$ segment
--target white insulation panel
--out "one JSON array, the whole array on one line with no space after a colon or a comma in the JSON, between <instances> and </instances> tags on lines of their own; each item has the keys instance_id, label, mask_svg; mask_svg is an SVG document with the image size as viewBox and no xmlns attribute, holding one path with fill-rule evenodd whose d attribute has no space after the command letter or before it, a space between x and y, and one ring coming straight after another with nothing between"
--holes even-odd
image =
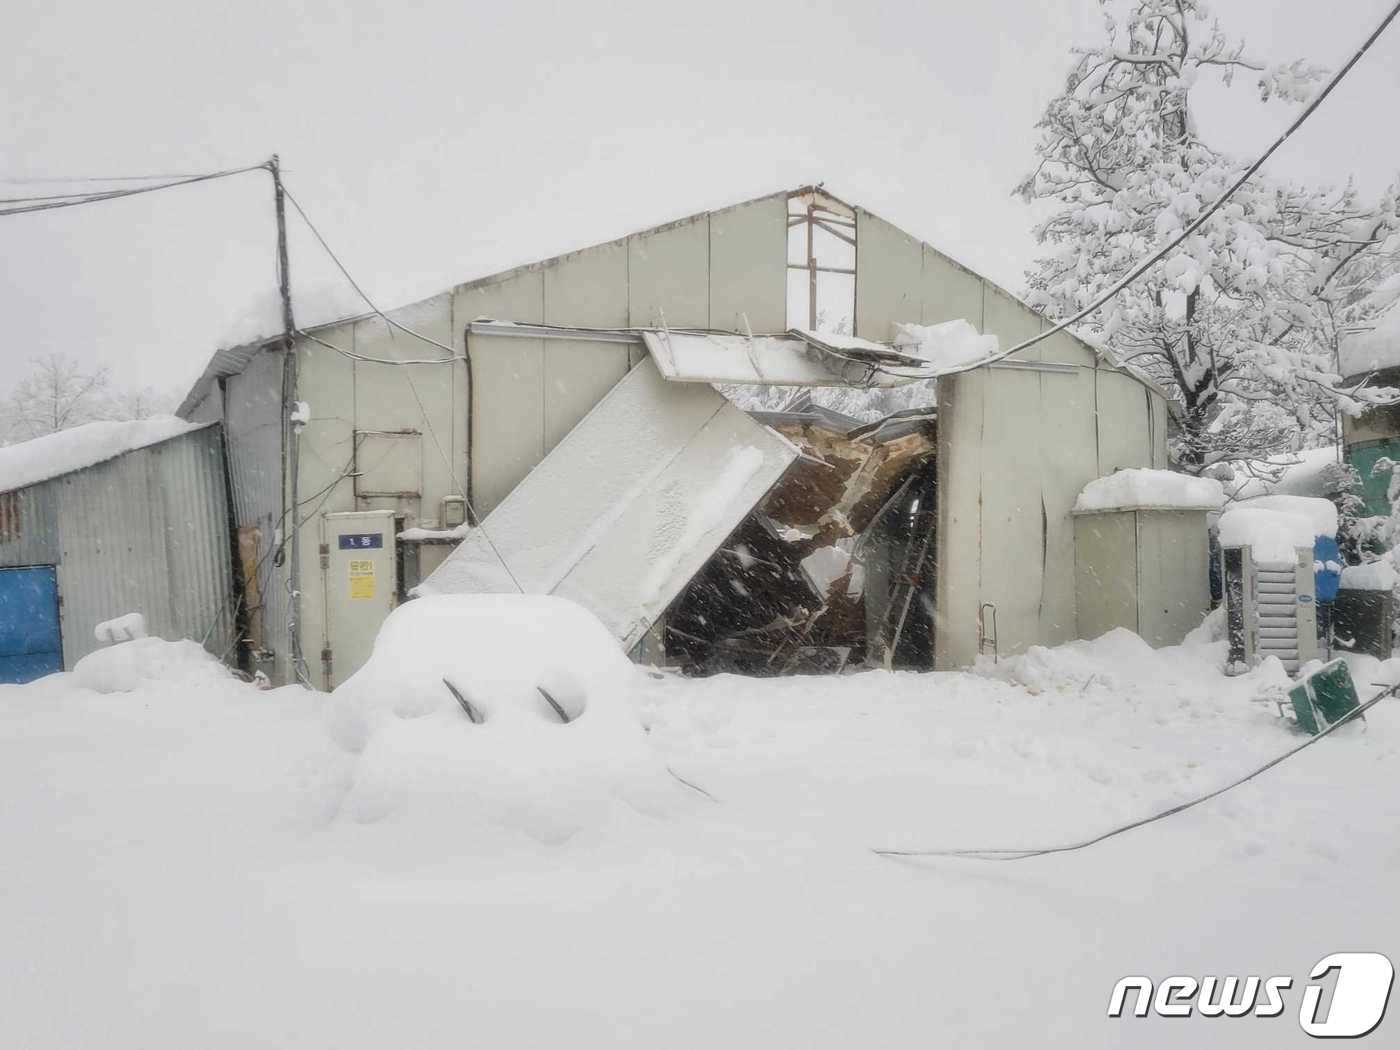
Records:
<instances>
[{"instance_id":1,"label":"white insulation panel","mask_svg":"<svg viewBox=\"0 0 1400 1050\"><path fill-rule=\"evenodd\" d=\"M795 459L798 451L773 431L758 424L707 385L666 382L649 357L637 365L486 518L418 588L418 593L510 593L519 590L565 596L592 610L628 649L637 642L696 572Z\"/></svg>"}]
</instances>

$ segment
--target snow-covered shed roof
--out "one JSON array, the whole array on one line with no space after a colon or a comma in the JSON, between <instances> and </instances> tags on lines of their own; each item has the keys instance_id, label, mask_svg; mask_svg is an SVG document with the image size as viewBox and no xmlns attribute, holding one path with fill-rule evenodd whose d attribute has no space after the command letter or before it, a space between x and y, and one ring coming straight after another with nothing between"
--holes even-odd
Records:
<instances>
[{"instance_id":1,"label":"snow-covered shed roof","mask_svg":"<svg viewBox=\"0 0 1400 1050\"><path fill-rule=\"evenodd\" d=\"M1339 349L1339 365L1342 375L1349 378L1361 376L1370 372L1400 367L1400 302L1397 302L1378 317L1373 327L1348 333L1341 339Z\"/></svg>"},{"instance_id":2,"label":"snow-covered shed roof","mask_svg":"<svg viewBox=\"0 0 1400 1050\"><path fill-rule=\"evenodd\" d=\"M1089 482L1079 495L1073 509L1074 514L1100 513L1135 510L1187 510L1210 511L1219 509L1225 497L1220 481L1165 470L1142 468L1129 468Z\"/></svg>"},{"instance_id":3,"label":"snow-covered shed roof","mask_svg":"<svg viewBox=\"0 0 1400 1050\"><path fill-rule=\"evenodd\" d=\"M173 416L161 416L142 420L93 422L6 447L0 447L0 492L23 488L102 463L130 451L160 443L215 423L191 423Z\"/></svg>"}]
</instances>

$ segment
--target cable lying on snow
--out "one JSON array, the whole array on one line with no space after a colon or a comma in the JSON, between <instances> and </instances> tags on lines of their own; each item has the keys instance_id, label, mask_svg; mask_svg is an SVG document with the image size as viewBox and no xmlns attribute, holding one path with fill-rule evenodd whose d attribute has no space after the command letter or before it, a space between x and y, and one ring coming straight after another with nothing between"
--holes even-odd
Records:
<instances>
[{"instance_id":1,"label":"cable lying on snow","mask_svg":"<svg viewBox=\"0 0 1400 1050\"><path fill-rule=\"evenodd\" d=\"M1089 839L1069 844L1040 848L897 849L874 848L873 853L885 857L963 857L982 860L1016 860L1080 850L1129 831L1185 811L1221 795L1251 780L1319 741L1334 731L1364 714L1370 707L1400 691L1400 683L1384 690L1320 732L1235 781L1194 799L1174 806L1155 814L1112 829Z\"/></svg>"}]
</instances>

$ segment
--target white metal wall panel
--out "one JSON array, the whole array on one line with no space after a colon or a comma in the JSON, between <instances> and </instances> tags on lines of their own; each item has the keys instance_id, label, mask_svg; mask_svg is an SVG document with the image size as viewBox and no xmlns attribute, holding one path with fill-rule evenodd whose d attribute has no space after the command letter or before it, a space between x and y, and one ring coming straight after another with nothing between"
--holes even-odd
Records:
<instances>
[{"instance_id":1,"label":"white metal wall panel","mask_svg":"<svg viewBox=\"0 0 1400 1050\"><path fill-rule=\"evenodd\" d=\"M544 376L544 346L542 340L471 338L470 344L471 364L465 419L470 477L474 508L479 515L486 515L543 454L544 410L542 395ZM474 318L487 317L526 323L544 323L544 275L542 269L529 269L495 282L465 286L453 292L454 345L465 345L465 328Z\"/></svg>"},{"instance_id":2,"label":"white metal wall panel","mask_svg":"<svg viewBox=\"0 0 1400 1050\"><path fill-rule=\"evenodd\" d=\"M1137 512L1138 559L1139 634L1154 647L1179 644L1190 630L1198 626L1209 608L1208 541L1206 514L1200 511L1142 511Z\"/></svg>"},{"instance_id":3,"label":"white metal wall panel","mask_svg":"<svg viewBox=\"0 0 1400 1050\"><path fill-rule=\"evenodd\" d=\"M991 284L984 282L984 333L996 335L1000 341L1000 348L1005 350L1042 332L1042 319L1008 294ZM1041 344L1037 344L1017 354L1015 360L1026 361L1041 361Z\"/></svg>"},{"instance_id":4,"label":"white metal wall panel","mask_svg":"<svg viewBox=\"0 0 1400 1050\"><path fill-rule=\"evenodd\" d=\"M543 454L552 450L629 370L629 349L627 345L592 341L548 340L544 344L543 375L544 423Z\"/></svg>"},{"instance_id":5,"label":"white metal wall panel","mask_svg":"<svg viewBox=\"0 0 1400 1050\"><path fill-rule=\"evenodd\" d=\"M704 328L709 326L709 249L710 233L707 215L655 231L638 234L628 238L629 311L630 325L636 327Z\"/></svg>"},{"instance_id":6,"label":"white metal wall panel","mask_svg":"<svg viewBox=\"0 0 1400 1050\"><path fill-rule=\"evenodd\" d=\"M969 271L927 245L923 245L921 285L922 292L921 317L922 323L930 325L956 319L968 320L979 332L983 330L983 281L979 276Z\"/></svg>"},{"instance_id":7,"label":"white metal wall panel","mask_svg":"<svg viewBox=\"0 0 1400 1050\"><path fill-rule=\"evenodd\" d=\"M628 650L641 640L658 617L791 464L798 454L791 445L726 402L648 485L644 494L624 503L593 546L553 591L593 609Z\"/></svg>"},{"instance_id":8,"label":"white metal wall panel","mask_svg":"<svg viewBox=\"0 0 1400 1050\"><path fill-rule=\"evenodd\" d=\"M775 334L786 330L786 264L787 238L785 194L710 213L709 282L709 328L745 333L746 325L755 334Z\"/></svg>"},{"instance_id":9,"label":"white metal wall panel","mask_svg":"<svg viewBox=\"0 0 1400 1050\"><path fill-rule=\"evenodd\" d=\"M482 516L489 514L544 455L546 426L544 389L545 377L545 341L506 337L472 337L471 342L473 391L469 424L471 428L472 490L475 509Z\"/></svg>"},{"instance_id":10,"label":"white metal wall panel","mask_svg":"<svg viewBox=\"0 0 1400 1050\"><path fill-rule=\"evenodd\" d=\"M631 371L568 436L422 584L423 593L510 592L517 581L530 593L565 593L591 608L628 646L689 579L696 557L703 561L796 457L790 444L754 422L707 386L667 383L648 359Z\"/></svg>"},{"instance_id":11,"label":"white metal wall panel","mask_svg":"<svg viewBox=\"0 0 1400 1050\"><path fill-rule=\"evenodd\" d=\"M1136 517L1134 513L1081 514L1074 519L1076 539L1076 605L1079 637L1093 639L1117 627L1125 627L1135 632L1139 630L1139 601L1136 565L1138 557Z\"/></svg>"},{"instance_id":12,"label":"white metal wall panel","mask_svg":"<svg viewBox=\"0 0 1400 1050\"><path fill-rule=\"evenodd\" d=\"M465 367L463 363L394 365L355 361L355 429L362 432L414 429L420 432L415 463L402 454L386 459L372 485L359 484L359 491L419 491L422 498L413 501L361 500L358 509L396 509L408 516L408 524L436 527L442 497L462 493L465 483L465 453L454 441L457 404L465 393ZM450 356L437 347L395 329L379 318L368 318L355 324L355 351L358 355L387 360L434 360ZM395 321L444 345L453 346L451 298L445 294L392 313Z\"/></svg>"},{"instance_id":13,"label":"white metal wall panel","mask_svg":"<svg viewBox=\"0 0 1400 1050\"><path fill-rule=\"evenodd\" d=\"M1041 361L1068 364L1090 369L1097 367L1098 358L1092 349L1066 331L1062 331L1045 339L1039 345ZM1053 323L1043 318L1039 318L1042 331L1053 327Z\"/></svg>"},{"instance_id":14,"label":"white metal wall panel","mask_svg":"<svg viewBox=\"0 0 1400 1050\"><path fill-rule=\"evenodd\" d=\"M987 413L984 424L981 466L981 600L997 606L996 627L1000 653L1018 652L1039 641L1045 543L1042 466L1038 451L1044 436L1041 409L1041 375L1031 371L989 370L984 394Z\"/></svg>"},{"instance_id":15,"label":"white metal wall panel","mask_svg":"<svg viewBox=\"0 0 1400 1050\"><path fill-rule=\"evenodd\" d=\"M1094 373L1087 369L1076 369L1073 374L1041 373L1042 426L1036 443L1041 473L1041 493L1045 511L1046 527L1043 593L1040 614L1040 643L1057 644L1078 637L1075 601L1075 533L1071 510L1080 490L1098 475L1094 407Z\"/></svg>"},{"instance_id":16,"label":"white metal wall panel","mask_svg":"<svg viewBox=\"0 0 1400 1050\"><path fill-rule=\"evenodd\" d=\"M1152 446L1148 393L1142 385L1123 373L1101 368L1095 373L1097 381L1097 415L1099 422L1099 474L1108 475L1120 468L1150 466L1154 460Z\"/></svg>"},{"instance_id":17,"label":"white metal wall panel","mask_svg":"<svg viewBox=\"0 0 1400 1050\"><path fill-rule=\"evenodd\" d=\"M309 404L311 415L298 440L299 456L298 499L304 503L299 512L304 527L288 541L299 545L300 572L297 586L301 593L299 635L307 665L314 674L318 654L326 640L326 598L318 569L320 536L316 518L319 514L354 510L354 480L347 475L354 469L355 372L353 359L305 340L297 344L297 399ZM344 324L317 334L328 344L354 352L354 324ZM280 652L289 648L285 627L287 611L284 605L281 619L266 623L267 640ZM290 514L282 527L290 535L293 525ZM286 653L285 673L290 677L290 652ZM290 555L283 569L290 579Z\"/></svg>"},{"instance_id":18,"label":"white metal wall panel","mask_svg":"<svg viewBox=\"0 0 1400 1050\"><path fill-rule=\"evenodd\" d=\"M628 249L625 241L615 241L573 253L544 267L544 323L583 327L625 327L628 322Z\"/></svg>"},{"instance_id":19,"label":"white metal wall panel","mask_svg":"<svg viewBox=\"0 0 1400 1050\"><path fill-rule=\"evenodd\" d=\"M1170 408L1165 398L1156 394L1149 394L1148 400L1151 411L1152 429L1152 466L1157 469L1169 469L1168 436Z\"/></svg>"},{"instance_id":20,"label":"white metal wall panel","mask_svg":"<svg viewBox=\"0 0 1400 1050\"><path fill-rule=\"evenodd\" d=\"M455 326L454 341L459 343L463 336L462 328L472 320L483 317L536 324L544 322L544 280L542 267L520 271L503 279L466 285L455 289L452 295L452 314Z\"/></svg>"},{"instance_id":21,"label":"white metal wall panel","mask_svg":"<svg viewBox=\"0 0 1400 1050\"><path fill-rule=\"evenodd\" d=\"M877 216L858 208L856 212L857 222L855 334L866 339L889 341L894 337L894 323L914 322L922 317L923 279L923 244Z\"/></svg>"},{"instance_id":22,"label":"white metal wall panel","mask_svg":"<svg viewBox=\"0 0 1400 1050\"><path fill-rule=\"evenodd\" d=\"M976 659L982 540L980 519L984 393L989 370L981 369L943 378L937 383L938 409L937 452L938 510L935 634L936 666L941 669L970 665Z\"/></svg>"}]
</instances>

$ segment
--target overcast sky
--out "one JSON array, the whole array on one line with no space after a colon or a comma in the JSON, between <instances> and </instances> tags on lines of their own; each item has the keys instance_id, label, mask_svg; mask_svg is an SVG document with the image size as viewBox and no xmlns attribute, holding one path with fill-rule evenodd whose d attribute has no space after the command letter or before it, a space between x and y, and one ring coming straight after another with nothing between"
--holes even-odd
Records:
<instances>
[{"instance_id":1,"label":"overcast sky","mask_svg":"<svg viewBox=\"0 0 1400 1050\"><path fill-rule=\"evenodd\" d=\"M279 151L290 187L380 306L397 305L456 283L708 208L818 180L1015 289L1034 251L1028 210L1009 193L1031 162L1034 122L1069 68L1068 47L1097 33L1096 0L1011 0L769 4L760 0L621 3L230 3L226 0L145 0L140 4L9 0L0 41L0 179L200 171L255 163ZM1 217L0 392L22 373L29 357L51 349L112 368L122 385L186 388L216 346L255 327L276 328L270 189L265 175L249 176L60 212ZM1273 170L1330 182L1352 175L1374 192L1400 167L1400 27L1394 27L1277 159ZM1270 62L1298 57L1338 65L1378 21L1391 0L1215 0L1212 12ZM1212 143L1245 155L1262 149L1292 115L1285 105L1257 106L1244 84L1198 117ZM291 262L307 314L324 305L335 278L313 244L297 232ZM46 185L4 181L0 197L55 191Z\"/></svg>"}]
</instances>

